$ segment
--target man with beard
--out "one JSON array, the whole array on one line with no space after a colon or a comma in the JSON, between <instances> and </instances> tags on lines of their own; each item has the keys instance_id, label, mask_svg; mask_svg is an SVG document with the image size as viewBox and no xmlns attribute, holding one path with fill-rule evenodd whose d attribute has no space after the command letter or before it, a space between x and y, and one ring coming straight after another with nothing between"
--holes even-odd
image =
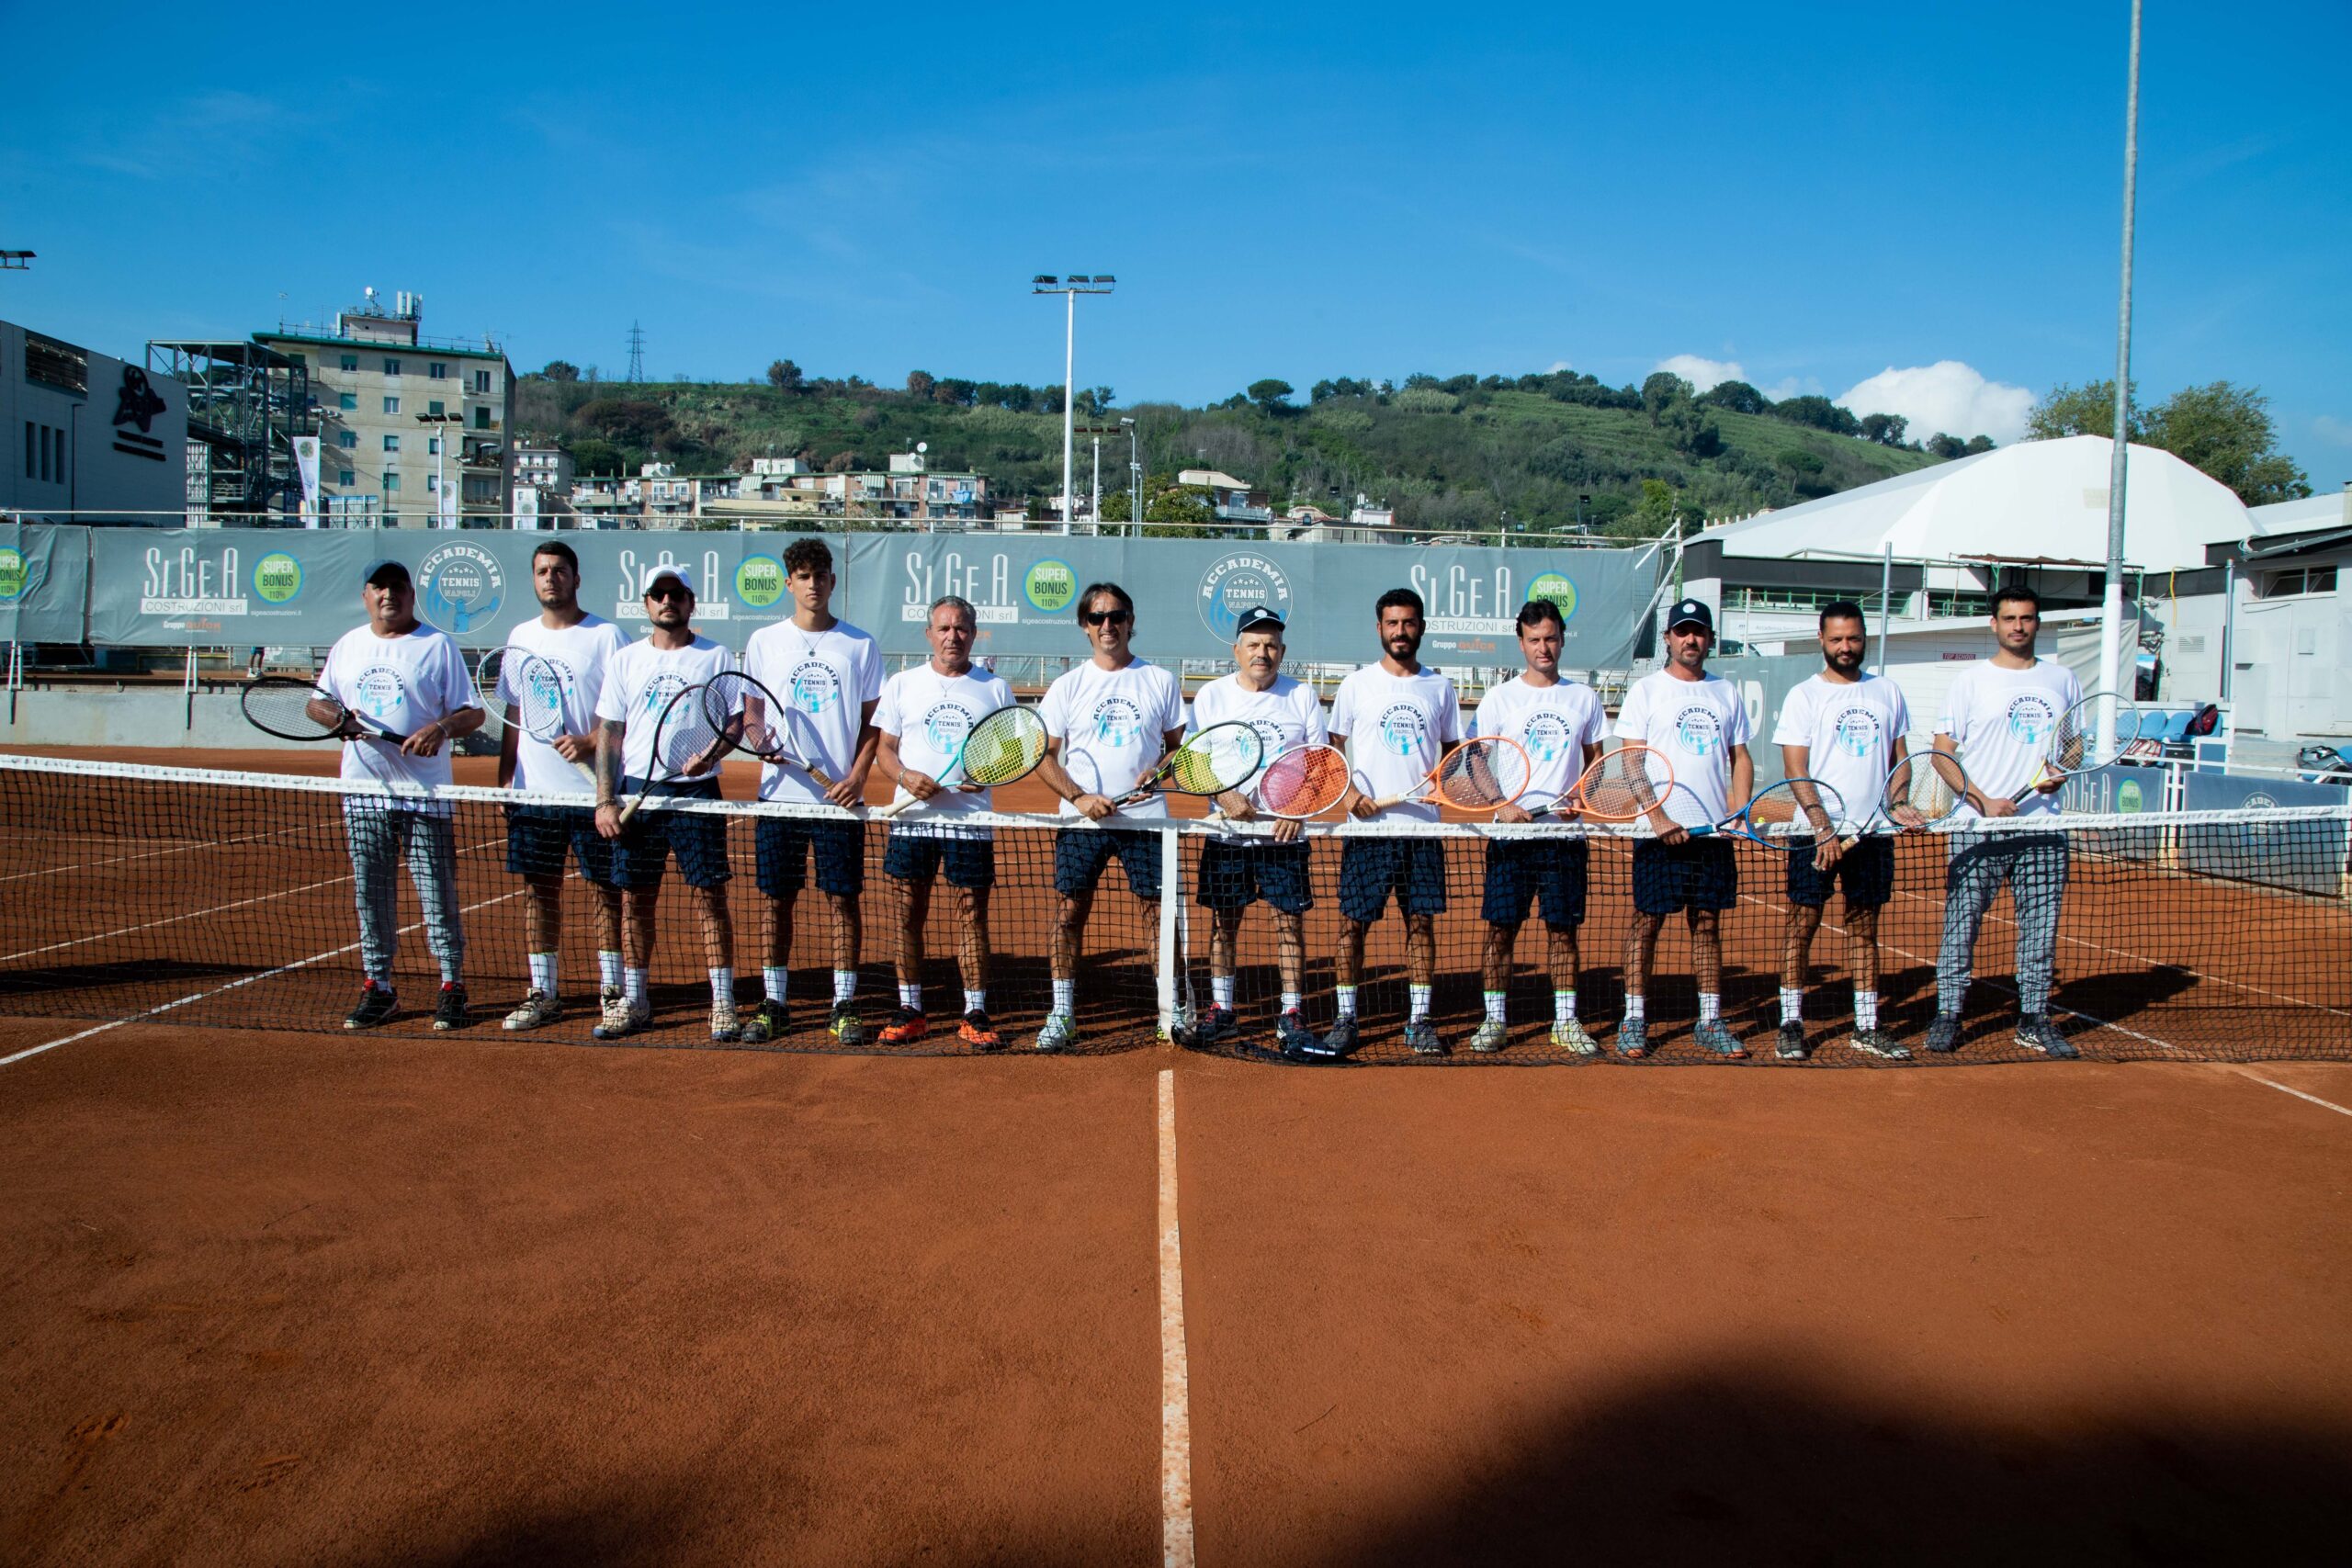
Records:
<instances>
[{"instance_id":1,"label":"man with beard","mask_svg":"<svg viewBox=\"0 0 2352 1568\"><path fill-rule=\"evenodd\" d=\"M1863 674L1868 642L1861 608L1850 601L1836 601L1820 610L1817 632L1826 667L1786 695L1774 732L1787 778L1816 778L1835 790L1854 819L1871 818L1894 766L1904 758L1909 716L1903 692L1891 679ZM1891 833L1870 833L1845 849L1835 835L1819 843L1812 853L1789 853L1777 1057L1804 1061L1811 1051L1802 1022L1803 989L1813 941L1833 885L1841 888L1854 997L1853 1047L1873 1056L1902 1059L1909 1053L1878 1027L1879 912L1892 896L1895 855Z\"/></svg>"}]
</instances>

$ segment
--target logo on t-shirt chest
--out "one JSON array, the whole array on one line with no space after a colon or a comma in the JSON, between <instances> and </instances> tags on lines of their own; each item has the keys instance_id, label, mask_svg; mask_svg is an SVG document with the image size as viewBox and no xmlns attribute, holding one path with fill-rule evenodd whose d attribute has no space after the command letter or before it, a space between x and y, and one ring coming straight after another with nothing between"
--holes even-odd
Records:
<instances>
[{"instance_id":1,"label":"logo on t-shirt chest","mask_svg":"<svg viewBox=\"0 0 2352 1568\"><path fill-rule=\"evenodd\" d=\"M1430 733L1427 716L1419 706L1409 703L1396 703L1382 711L1376 728L1385 749L1399 757L1410 756L1423 748Z\"/></svg>"},{"instance_id":2,"label":"logo on t-shirt chest","mask_svg":"<svg viewBox=\"0 0 2352 1568\"><path fill-rule=\"evenodd\" d=\"M975 723L974 716L960 705L952 701L941 701L926 710L920 722L927 743L938 753L951 756L956 753Z\"/></svg>"},{"instance_id":3,"label":"logo on t-shirt chest","mask_svg":"<svg viewBox=\"0 0 2352 1568\"><path fill-rule=\"evenodd\" d=\"M1846 755L1859 759L1871 755L1881 738L1880 719L1873 710L1855 705L1838 711L1833 722L1832 730L1836 748Z\"/></svg>"},{"instance_id":4,"label":"logo on t-shirt chest","mask_svg":"<svg viewBox=\"0 0 2352 1568\"><path fill-rule=\"evenodd\" d=\"M2040 693L2022 693L2010 699L2007 711L2007 726L2011 736L2022 745L2037 750L2044 745L2058 716L2055 703L2048 696Z\"/></svg>"},{"instance_id":5,"label":"logo on t-shirt chest","mask_svg":"<svg viewBox=\"0 0 2352 1568\"><path fill-rule=\"evenodd\" d=\"M1547 763L1557 761L1567 751L1571 743L1570 728L1559 714L1548 711L1538 711L1529 716L1521 727L1521 743L1532 760Z\"/></svg>"},{"instance_id":6,"label":"logo on t-shirt chest","mask_svg":"<svg viewBox=\"0 0 2352 1568\"><path fill-rule=\"evenodd\" d=\"M650 717L658 719L672 700L690 683L683 673L671 670L662 670L651 676L643 689L639 706L642 712Z\"/></svg>"},{"instance_id":7,"label":"logo on t-shirt chest","mask_svg":"<svg viewBox=\"0 0 2352 1568\"><path fill-rule=\"evenodd\" d=\"M1087 729L1094 742L1112 749L1126 749L1139 744L1144 728L1142 713L1134 703L1123 697L1114 695L1102 698L1094 705Z\"/></svg>"},{"instance_id":8,"label":"logo on t-shirt chest","mask_svg":"<svg viewBox=\"0 0 2352 1568\"><path fill-rule=\"evenodd\" d=\"M405 684L399 671L390 665L378 664L365 668L353 682L354 694L361 709L378 721L390 723L395 711L406 704Z\"/></svg>"},{"instance_id":9,"label":"logo on t-shirt chest","mask_svg":"<svg viewBox=\"0 0 2352 1568\"><path fill-rule=\"evenodd\" d=\"M808 657L792 666L787 682L789 699L796 707L813 716L823 715L841 700L842 684L838 672L825 660Z\"/></svg>"},{"instance_id":10,"label":"logo on t-shirt chest","mask_svg":"<svg viewBox=\"0 0 2352 1568\"><path fill-rule=\"evenodd\" d=\"M1674 733L1679 748L1695 756L1706 757L1719 750L1723 740L1723 723L1721 716L1713 706L1694 704L1683 708L1676 715Z\"/></svg>"}]
</instances>

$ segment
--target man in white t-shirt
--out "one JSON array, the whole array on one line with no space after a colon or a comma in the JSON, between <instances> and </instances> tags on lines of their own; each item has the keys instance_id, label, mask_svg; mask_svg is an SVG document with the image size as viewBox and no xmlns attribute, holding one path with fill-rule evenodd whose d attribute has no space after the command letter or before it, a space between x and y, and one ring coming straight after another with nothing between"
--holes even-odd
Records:
<instances>
[{"instance_id":1,"label":"man in white t-shirt","mask_svg":"<svg viewBox=\"0 0 2352 1568\"><path fill-rule=\"evenodd\" d=\"M988 1012L989 905L996 876L991 829L956 824L956 818L992 809L992 791L967 781L943 784L972 728L989 714L1014 705L1012 690L1001 678L976 667L968 657L977 633L977 613L968 601L952 594L934 601L928 611L925 636L933 653L924 664L902 671L886 680L875 715L880 773L897 786L893 803L921 802L891 823L882 869L899 889L897 969L899 1006L879 1035L885 1043L912 1043L928 1032L922 1000L925 925L933 886L943 872L956 898L959 967L965 1000L957 1036L978 1051L997 1051L1002 1041Z\"/></svg>"},{"instance_id":2,"label":"man in white t-shirt","mask_svg":"<svg viewBox=\"0 0 2352 1568\"><path fill-rule=\"evenodd\" d=\"M612 869L612 848L594 829L592 769L595 754L596 708L607 660L628 642L616 626L582 609L579 603L580 571L575 550L559 539L541 541L532 555L533 588L541 608L538 617L520 624L509 634L497 697L504 710L497 783L537 795L577 797L577 804L523 803L507 807L507 871L523 878L531 897L526 908L527 984L526 998L503 1020L506 1030L523 1032L560 1016L559 970L566 846L593 893L602 1005L610 1006L622 993L621 895ZM515 682L527 655L536 672L559 683L563 731L550 743L526 734L517 713L523 695Z\"/></svg>"},{"instance_id":3,"label":"man in white t-shirt","mask_svg":"<svg viewBox=\"0 0 2352 1568\"><path fill-rule=\"evenodd\" d=\"M2064 1059L2080 1055L2048 1016L2058 928L2068 872L2068 846L2056 817L2060 776L2044 777L2041 766L2046 737L2059 717L2084 696L2071 669L2036 657L2040 598L2022 584L1996 588L1991 617L1997 649L1991 660L1969 665L1949 687L1935 739L1937 750L1957 752L1971 782L1964 813L1984 818L2021 818L2048 822L2049 831L1953 833L1938 964L1938 1010L1924 1044L1940 1054L1956 1051L1978 929L2001 885L2009 886L2016 920L2016 987L2020 1010L2014 1038L2028 1048ZM2021 803L2010 798L2030 789Z\"/></svg>"},{"instance_id":4,"label":"man in white t-shirt","mask_svg":"<svg viewBox=\"0 0 2352 1568\"><path fill-rule=\"evenodd\" d=\"M1097 582L1079 594L1077 616L1092 649L1092 658L1058 677L1049 687L1040 710L1049 740L1037 775L1063 800L1059 814L1102 823L1116 816L1145 822L1166 819L1166 802L1156 793L1124 808L1117 804L1182 737L1184 716L1181 687L1171 671L1136 658L1129 649L1136 618L1131 595L1115 583ZM1058 901L1050 957L1053 1005L1034 1043L1040 1052L1069 1051L1076 1042L1075 982L1095 889L1112 856L1117 855L1135 897L1150 903L1160 897L1159 833L1089 826L1057 832L1055 848L1055 882Z\"/></svg>"},{"instance_id":5,"label":"man in white t-shirt","mask_svg":"<svg viewBox=\"0 0 2352 1568\"><path fill-rule=\"evenodd\" d=\"M1482 961L1485 1017L1468 1044L1474 1052L1499 1052L1507 1043L1507 993L1519 933L1533 904L1544 922L1554 999L1552 1043L1576 1055L1591 1055L1599 1049L1577 1018L1578 930L1586 916L1589 844L1584 837L1563 832L1525 839L1489 839L1486 844L1482 917L1487 927ZM1515 623L1524 667L1521 674L1487 689L1475 714L1473 734L1506 738L1521 746L1531 762L1528 784L1519 799L1495 814L1498 823L1524 824L1534 819L1527 807L1562 801L1601 750L1607 724L1601 703L1589 684L1560 677L1557 662L1565 641L1565 619L1555 603L1540 598L1523 604Z\"/></svg>"},{"instance_id":6,"label":"man in white t-shirt","mask_svg":"<svg viewBox=\"0 0 2352 1568\"><path fill-rule=\"evenodd\" d=\"M1424 636L1425 610L1419 593L1400 587L1382 594L1374 609L1383 658L1351 673L1340 684L1329 718L1331 743L1349 750L1352 785L1341 804L1350 816L1361 822L1434 823L1439 816L1435 806L1415 800L1380 810L1374 802L1419 786L1464 734L1460 703L1451 679L1419 663L1418 650ZM1334 1059L1349 1055L1358 1045L1357 995L1368 928L1385 913L1393 892L1405 919L1408 1005L1404 1040L1417 1055L1443 1055L1446 1049L1429 1019L1436 963L1434 917L1447 907L1443 842L1434 836L1347 836L1341 846L1339 901L1344 922L1335 972L1336 1018L1332 1028L1301 1054Z\"/></svg>"},{"instance_id":7,"label":"man in white t-shirt","mask_svg":"<svg viewBox=\"0 0 2352 1568\"><path fill-rule=\"evenodd\" d=\"M833 616L829 604L837 582L830 548L820 540L802 537L786 548L783 562L796 610L790 618L755 630L747 641L742 667L789 709L764 718L790 737L790 749L832 781L828 788L797 765L764 764L760 798L851 810L849 819L816 816L760 817L755 832L756 883L769 902L768 938L763 972L763 1000L743 1029L747 1042L779 1038L786 1032L786 989L797 899L807 881L810 858L830 919L833 992L828 1032L843 1046L863 1044L865 1029L854 1000L861 952L865 853L864 791L877 744L873 717L882 687L882 657L872 636Z\"/></svg>"},{"instance_id":8,"label":"man in white t-shirt","mask_svg":"<svg viewBox=\"0 0 2352 1568\"><path fill-rule=\"evenodd\" d=\"M415 619L415 588L406 565L390 558L371 561L363 573L362 597L369 622L337 639L321 676L321 688L336 702L407 739L392 743L346 722L340 777L426 790L452 783L447 746L478 729L484 717L455 641ZM392 969L398 947L397 867L405 859L424 913L429 947L438 960L441 980L432 1027L442 1032L464 1025L468 1000L462 979L463 936L458 897L451 808L447 802L390 795L356 794L345 796L345 825L353 866L365 978L361 998L345 1021L345 1029L371 1028L390 1019L397 1008Z\"/></svg>"},{"instance_id":9,"label":"man in white t-shirt","mask_svg":"<svg viewBox=\"0 0 2352 1568\"><path fill-rule=\"evenodd\" d=\"M1816 779L1836 792L1851 821L1871 820L1892 770L1905 755L1909 712L1902 689L1890 679L1863 672L1869 644L1860 605L1842 599L1822 608L1816 624L1825 669L1787 693L1771 739L1781 748L1784 777ZM1894 838L1885 832L1861 835L1849 850L1833 835L1808 852L1789 853L1777 1057L1803 1061L1811 1052L1802 1021L1803 990L1812 946L1833 887L1842 891L1849 966L1855 988L1852 1046L1869 1055L1903 1060L1909 1053L1878 1026L1879 912L1892 896L1894 870Z\"/></svg>"},{"instance_id":10,"label":"man in white t-shirt","mask_svg":"<svg viewBox=\"0 0 2352 1568\"><path fill-rule=\"evenodd\" d=\"M672 852L696 902L712 997L710 1033L714 1041L733 1041L741 1035L733 998L733 934L726 886L732 874L723 815L650 807L622 825L620 797L653 779L650 798L720 799L718 767L715 758L699 776L661 783L654 750L661 721L672 699L732 666L728 649L695 632L690 623L695 601L689 569L665 563L655 568L643 588L649 636L611 654L598 703L596 828L603 839L616 840L614 874L624 897L623 996L607 1005L593 1032L599 1039L618 1039L645 1027L652 1017L647 978L655 942L658 898Z\"/></svg>"},{"instance_id":11,"label":"man in white t-shirt","mask_svg":"<svg viewBox=\"0 0 2352 1568\"><path fill-rule=\"evenodd\" d=\"M1682 910L1691 934L1699 1013L1693 1041L1703 1049L1724 1057L1745 1057L1747 1051L1721 1020L1721 914L1737 903L1737 867L1732 838L1724 834L1691 835L1689 829L1724 820L1748 800L1753 784L1749 718L1736 688L1704 669L1714 637L1712 609L1702 601L1685 599L1668 612L1666 666L1632 685L1621 707L1615 733L1623 739L1641 741L1665 753L1676 784L1648 818L1657 837L1635 842L1631 858L1635 916L1626 948L1627 996L1615 1049L1628 1059L1648 1055L1646 993L1659 934L1668 915Z\"/></svg>"},{"instance_id":12,"label":"man in white t-shirt","mask_svg":"<svg viewBox=\"0 0 2352 1568\"><path fill-rule=\"evenodd\" d=\"M1277 818L1270 837L1231 834L1203 840L1194 878L1201 903L1211 911L1211 1008L1184 1032L1182 1043L1211 1046L1238 1034L1235 983L1238 938L1245 908L1261 897L1274 912L1281 996L1275 1032L1277 1047L1294 1055L1312 1042L1302 1013L1305 953L1304 914L1312 905L1308 856L1300 821ZM1280 671L1285 650L1285 624L1271 608L1257 604L1240 612L1233 648L1237 671L1206 683L1193 697L1190 729L1194 732L1226 722L1246 722L1259 734L1261 763L1303 745L1326 743L1327 728L1322 703L1311 689ZM1219 807L1232 820L1250 820L1257 811L1247 794L1236 790L1218 797Z\"/></svg>"}]
</instances>

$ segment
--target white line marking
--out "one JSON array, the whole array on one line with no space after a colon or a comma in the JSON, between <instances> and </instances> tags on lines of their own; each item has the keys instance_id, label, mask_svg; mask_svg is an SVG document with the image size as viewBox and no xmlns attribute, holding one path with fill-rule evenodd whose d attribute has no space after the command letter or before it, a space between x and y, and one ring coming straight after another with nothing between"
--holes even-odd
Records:
<instances>
[{"instance_id":1,"label":"white line marking","mask_svg":"<svg viewBox=\"0 0 2352 1568\"><path fill-rule=\"evenodd\" d=\"M2302 1100L2348 1117L2352 1117L2352 1108L2346 1107L2268 1078L2242 1066L2233 1066L2232 1070L2247 1078Z\"/></svg>"},{"instance_id":2,"label":"white line marking","mask_svg":"<svg viewBox=\"0 0 2352 1568\"><path fill-rule=\"evenodd\" d=\"M1173 1070L1163 1068L1159 1075L1158 1095L1159 1283L1162 1353L1162 1483L1164 1568L1192 1568L1195 1556L1190 1461L1189 1386L1183 1310L1177 1176Z\"/></svg>"}]
</instances>

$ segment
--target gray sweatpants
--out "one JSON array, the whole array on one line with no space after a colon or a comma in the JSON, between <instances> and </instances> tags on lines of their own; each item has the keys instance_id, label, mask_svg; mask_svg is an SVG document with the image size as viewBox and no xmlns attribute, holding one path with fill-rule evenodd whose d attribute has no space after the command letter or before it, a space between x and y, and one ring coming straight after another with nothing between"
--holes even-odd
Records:
<instances>
[{"instance_id":1,"label":"gray sweatpants","mask_svg":"<svg viewBox=\"0 0 2352 1568\"><path fill-rule=\"evenodd\" d=\"M390 987L400 931L397 888L400 863L405 859L423 909L429 948L439 963L445 982L460 979L464 942L456 899L453 823L448 817L380 807L370 801L345 802L345 824L354 872L362 956L367 976Z\"/></svg>"},{"instance_id":2,"label":"gray sweatpants","mask_svg":"<svg viewBox=\"0 0 2352 1568\"><path fill-rule=\"evenodd\" d=\"M1973 947L1984 918L2002 883L2009 885L2017 926L2015 968L2021 1013L2045 1013L2054 976L2055 943L2068 870L2068 848L2063 831L1955 836L1948 869L1945 910L1938 964L1938 1009L1940 1013L1958 1015L1973 975Z\"/></svg>"}]
</instances>

